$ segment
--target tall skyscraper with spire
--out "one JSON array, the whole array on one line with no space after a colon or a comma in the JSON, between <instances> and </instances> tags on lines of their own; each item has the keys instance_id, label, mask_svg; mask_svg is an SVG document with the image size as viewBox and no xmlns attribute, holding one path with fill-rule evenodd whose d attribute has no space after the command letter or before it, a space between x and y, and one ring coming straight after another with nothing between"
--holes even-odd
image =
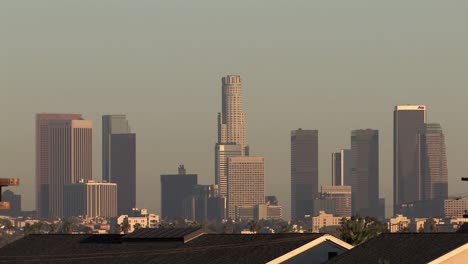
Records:
<instances>
[{"instance_id":1,"label":"tall skyscraper with spire","mask_svg":"<svg viewBox=\"0 0 468 264\"><path fill-rule=\"evenodd\" d=\"M420 128L426 123L427 109L425 105L400 105L395 107L394 114L394 165L393 169L394 175L394 207L396 211L402 203L414 202L420 200L421 196L420 187L420 180L418 176L417 157L417 135Z\"/></svg>"}]
</instances>

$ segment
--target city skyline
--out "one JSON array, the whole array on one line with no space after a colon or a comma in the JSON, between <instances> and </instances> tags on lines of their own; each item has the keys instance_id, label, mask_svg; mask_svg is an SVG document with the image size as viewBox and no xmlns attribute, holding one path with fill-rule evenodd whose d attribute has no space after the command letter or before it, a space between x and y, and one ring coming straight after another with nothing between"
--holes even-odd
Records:
<instances>
[{"instance_id":1,"label":"city skyline","mask_svg":"<svg viewBox=\"0 0 468 264\"><path fill-rule=\"evenodd\" d=\"M201 184L213 183L213 145L216 140L216 113L221 109L219 99L219 78L227 74L238 74L244 77L244 104L249 123L247 135L254 152L266 157L266 193L276 195L285 209L283 215L288 217L290 200L287 188L289 171L289 131L298 127L319 130L319 185L330 184L330 153L349 146L349 134L352 129L371 127L379 130L380 146L380 196L387 198L387 206L392 204L392 110L394 106L410 103L428 105L430 121L440 122L446 135L450 195L467 191L458 179L464 175L467 144L463 138L468 128L464 121L468 79L465 72L468 67L466 23L467 4L426 3L422 6L400 1L384 4L372 3L366 7L332 3L271 4L267 6L239 4L235 13L221 3L187 3L189 9L174 9L175 3L156 4L142 3L123 4L124 8L108 2L99 9L84 3L77 3L75 9L60 5L52 10L31 2L27 9L20 3L8 3L0 11L6 23L0 23L7 36L2 52L7 58L0 61L0 69L6 69L6 78L1 78L0 120L9 126L0 138L2 165L0 171L3 175L21 178L22 184L15 192L22 193L25 209L34 209L34 114L40 112L63 113L80 113L95 123L93 130L93 178L101 179L100 136L100 115L107 113L125 113L131 121L133 131L138 134L137 164L138 190L137 206L158 210L160 201L152 196L159 188L157 175L170 172L175 165L182 163L199 175Z\"/></svg>"}]
</instances>

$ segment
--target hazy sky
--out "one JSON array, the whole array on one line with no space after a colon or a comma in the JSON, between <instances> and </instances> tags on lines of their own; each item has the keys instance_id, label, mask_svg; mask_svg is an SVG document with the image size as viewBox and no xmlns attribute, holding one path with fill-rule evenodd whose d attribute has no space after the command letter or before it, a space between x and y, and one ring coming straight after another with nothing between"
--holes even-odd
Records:
<instances>
[{"instance_id":1,"label":"hazy sky","mask_svg":"<svg viewBox=\"0 0 468 264\"><path fill-rule=\"evenodd\" d=\"M468 193L468 184L460 181L467 170L468 129L466 103L468 96L468 1L393 0L389 1L258 1L175 1L111 0L41 1L1 0L0 7L0 177L20 177L22 186L14 189L23 195L23 209L34 209L35 141L34 115L38 112L60 112L79 113L94 121L94 179L101 179L101 114L126 114L137 137L137 206L160 211L159 174L176 173L178 164L184 163L189 173L197 173L201 184L214 183L214 144L217 139L217 113L221 108L221 76L228 74L240 74L243 79L244 110L247 114L247 138L253 154L264 156L266 160L266 193L276 195L285 208L284 215L290 217L290 129L319 129L319 185L331 184L331 152L350 145L351 129L370 128L380 131L380 194L387 199L387 206L392 202L392 111L396 104L426 104L428 108L428 121L441 123L446 134L449 172L449 194Z\"/></svg>"}]
</instances>

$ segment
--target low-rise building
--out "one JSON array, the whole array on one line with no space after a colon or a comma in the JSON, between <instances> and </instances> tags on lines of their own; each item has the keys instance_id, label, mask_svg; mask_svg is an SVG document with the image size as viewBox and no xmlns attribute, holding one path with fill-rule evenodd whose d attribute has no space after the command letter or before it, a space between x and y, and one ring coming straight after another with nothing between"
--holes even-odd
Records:
<instances>
[{"instance_id":1,"label":"low-rise building","mask_svg":"<svg viewBox=\"0 0 468 264\"><path fill-rule=\"evenodd\" d=\"M408 218L400 214L398 214L394 217L389 219L387 223L389 231L392 233L399 232L407 231L409 232L410 231L409 226L411 222L412 221Z\"/></svg>"},{"instance_id":2,"label":"low-rise building","mask_svg":"<svg viewBox=\"0 0 468 264\"><path fill-rule=\"evenodd\" d=\"M340 225L343 218L344 217L337 217L332 214L328 214L323 211L320 211L318 216L313 216L312 219L312 232L315 233L334 233Z\"/></svg>"},{"instance_id":3,"label":"low-rise building","mask_svg":"<svg viewBox=\"0 0 468 264\"><path fill-rule=\"evenodd\" d=\"M115 218L111 227L114 232L117 225L122 226L126 220L129 224L128 229L128 233L132 233L136 228L159 228L160 219L159 215L147 213L147 209L142 209L134 208L131 215L121 215Z\"/></svg>"}]
</instances>

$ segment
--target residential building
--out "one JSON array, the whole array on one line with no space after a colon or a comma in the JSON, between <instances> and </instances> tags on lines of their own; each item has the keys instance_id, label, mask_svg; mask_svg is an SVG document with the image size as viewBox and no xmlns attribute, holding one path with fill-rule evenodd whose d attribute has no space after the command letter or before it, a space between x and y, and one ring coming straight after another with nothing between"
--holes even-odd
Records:
<instances>
[{"instance_id":1,"label":"residential building","mask_svg":"<svg viewBox=\"0 0 468 264\"><path fill-rule=\"evenodd\" d=\"M230 157L228 160L228 193L227 200L228 204L227 208L228 212L228 216L232 219L236 219L236 207L254 206L260 204L264 204L265 198L265 186L264 163L264 157L256 157L244 156L242 157Z\"/></svg>"},{"instance_id":2,"label":"residential building","mask_svg":"<svg viewBox=\"0 0 468 264\"><path fill-rule=\"evenodd\" d=\"M438 199L442 200L448 198L448 176L446 152L445 137L440 124L425 124L418 130L417 139L417 147L418 176L420 184L419 191L421 195L420 200L429 200Z\"/></svg>"},{"instance_id":3,"label":"residential building","mask_svg":"<svg viewBox=\"0 0 468 264\"><path fill-rule=\"evenodd\" d=\"M339 185L351 185L351 171L352 167L351 160L351 149L343 149L338 152L332 153L332 185L336 186Z\"/></svg>"},{"instance_id":4,"label":"residential building","mask_svg":"<svg viewBox=\"0 0 468 264\"><path fill-rule=\"evenodd\" d=\"M340 225L343 218L344 217L339 217L335 216L332 214L328 214L323 211L320 211L318 216L313 216L312 219L312 232L315 233L331 233L336 232L336 230Z\"/></svg>"},{"instance_id":5,"label":"residential building","mask_svg":"<svg viewBox=\"0 0 468 264\"><path fill-rule=\"evenodd\" d=\"M413 263L417 264L422 263L440 264L459 263L465 263L468 256L468 234L464 233L383 233L378 236L353 249L346 254L341 255L334 258L327 263L345 264L350 263Z\"/></svg>"},{"instance_id":6,"label":"residential building","mask_svg":"<svg viewBox=\"0 0 468 264\"><path fill-rule=\"evenodd\" d=\"M39 263L49 262L65 256L67 262L78 263L82 262L85 255L87 261L98 264L103 263L198 263L288 263L292 264L307 263L315 264L323 263L344 253L354 247L331 235L306 233L302 234L285 233L281 234L247 234L243 235L221 234L207 234L198 228L168 228L146 229L142 228L132 233L123 236L112 234L96 236L92 234L60 235L40 235L28 236L12 243L0 249L2 260L8 263L20 263L27 259L33 259ZM60 251L52 251L45 255L43 251L44 245L53 248L60 248Z\"/></svg>"},{"instance_id":7,"label":"residential building","mask_svg":"<svg viewBox=\"0 0 468 264\"><path fill-rule=\"evenodd\" d=\"M313 210L313 201L318 195L318 130L305 130L299 129L291 132L291 218L294 220L304 219L304 216L312 214Z\"/></svg>"},{"instance_id":8,"label":"residential building","mask_svg":"<svg viewBox=\"0 0 468 264\"><path fill-rule=\"evenodd\" d=\"M133 233L136 227L139 228L153 228L151 229L159 228L160 220L159 215L155 214L148 213L146 209L142 209L134 208L131 214L127 215L121 215L115 218L114 219L114 227L117 225L123 226L122 225L126 220L129 225L128 233Z\"/></svg>"},{"instance_id":9,"label":"residential building","mask_svg":"<svg viewBox=\"0 0 468 264\"><path fill-rule=\"evenodd\" d=\"M36 209L38 217L48 217L49 211L49 185L50 181L49 160L49 149L50 145L49 138L49 121L56 120L78 120L82 119L81 114L38 113L36 116L36 145L35 149L36 153L36 175L35 179L36 191Z\"/></svg>"},{"instance_id":10,"label":"residential building","mask_svg":"<svg viewBox=\"0 0 468 264\"><path fill-rule=\"evenodd\" d=\"M352 186L343 186L345 185L339 186L321 186L321 195L322 199L326 199L333 200L335 205L335 211L332 213L336 216L341 217L351 217L352 213Z\"/></svg>"},{"instance_id":11,"label":"residential building","mask_svg":"<svg viewBox=\"0 0 468 264\"><path fill-rule=\"evenodd\" d=\"M75 216L96 217L113 217L117 216L117 183L97 182L90 180L86 182L82 181L78 183L69 183L64 185L64 216L69 217Z\"/></svg>"},{"instance_id":12,"label":"residential building","mask_svg":"<svg viewBox=\"0 0 468 264\"><path fill-rule=\"evenodd\" d=\"M394 187L394 198L395 214L398 210L401 203L409 203L417 201L421 199L420 182L418 175L417 162L417 137L418 131L426 121L427 111L426 106L422 105L400 105L395 107L394 114L394 164L393 169L394 175L393 179Z\"/></svg>"},{"instance_id":13,"label":"residential building","mask_svg":"<svg viewBox=\"0 0 468 264\"><path fill-rule=\"evenodd\" d=\"M64 185L81 181L85 181L92 180L92 121L88 120L53 120L48 122L48 159L49 163L48 167L49 179L49 217L64 217Z\"/></svg>"},{"instance_id":14,"label":"residential building","mask_svg":"<svg viewBox=\"0 0 468 264\"><path fill-rule=\"evenodd\" d=\"M364 130L353 130L351 134L351 139L352 161L353 166L352 171L352 206L353 214L359 214L363 216L377 216L379 212L379 143L378 130L366 129Z\"/></svg>"},{"instance_id":15,"label":"residential building","mask_svg":"<svg viewBox=\"0 0 468 264\"><path fill-rule=\"evenodd\" d=\"M136 134L132 133L125 115L104 115L102 118L102 160L103 180L109 182L117 183L117 206L118 214L128 214L136 205Z\"/></svg>"},{"instance_id":16,"label":"residential building","mask_svg":"<svg viewBox=\"0 0 468 264\"><path fill-rule=\"evenodd\" d=\"M184 165L180 165L178 170L178 174L166 175L160 175L161 187L161 217L166 220L170 221L179 218L184 217L184 200L191 196L194 188L197 183L197 174L186 174L186 170Z\"/></svg>"},{"instance_id":17,"label":"residential building","mask_svg":"<svg viewBox=\"0 0 468 264\"><path fill-rule=\"evenodd\" d=\"M400 214L397 214L396 216L389 219L387 223L389 231L392 233L399 232L409 232L410 230L410 226L411 220L408 218Z\"/></svg>"}]
</instances>

